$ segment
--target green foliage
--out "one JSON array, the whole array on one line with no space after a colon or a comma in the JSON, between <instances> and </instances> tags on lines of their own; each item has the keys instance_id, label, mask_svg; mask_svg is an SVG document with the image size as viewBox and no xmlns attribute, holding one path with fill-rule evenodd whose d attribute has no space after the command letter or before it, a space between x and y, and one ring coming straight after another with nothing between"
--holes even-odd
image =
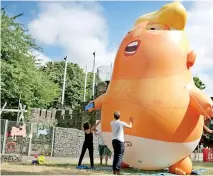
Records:
<instances>
[{"instance_id":1,"label":"green foliage","mask_svg":"<svg viewBox=\"0 0 213 176\"><path fill-rule=\"evenodd\" d=\"M66 82L65 95L64 106L66 107L73 108L79 105L83 100L84 88L85 74L83 70L76 64L75 64L68 62L67 67ZM65 63L64 61L61 62L51 62L47 63L47 68L43 69L45 73L51 77L52 81L59 84L62 89L63 84L63 80ZM87 78L86 100L87 101L89 101L91 97L92 85L92 81L93 77L92 73L89 72ZM61 96L60 96L52 103L52 107L55 107L60 108L61 100Z\"/></svg>"},{"instance_id":2,"label":"green foliage","mask_svg":"<svg viewBox=\"0 0 213 176\"><path fill-rule=\"evenodd\" d=\"M89 101L93 99L92 94L93 79L93 73L92 72L88 72L87 77L87 84L86 97L86 101ZM97 78L97 76L95 77ZM97 83L97 79L96 80Z\"/></svg>"},{"instance_id":3,"label":"green foliage","mask_svg":"<svg viewBox=\"0 0 213 176\"><path fill-rule=\"evenodd\" d=\"M36 58L29 52L35 50L41 51L41 48L36 45L34 40L27 32L22 25L16 22L17 18L24 14L20 14L10 18L3 8L1 11L1 81L1 98L2 102L7 102L7 108L17 108L20 95L21 95L21 102L26 104L28 109L37 107L40 108L60 108L61 102L61 93L63 84L64 68L65 64L64 61L60 62L49 62L46 67L36 67ZM65 94L65 101L64 103L65 107L74 108L78 107L83 100L84 89L85 73L77 64L69 63L68 62ZM92 89L93 75L90 71L87 76L86 101L92 100ZM101 81L96 74L96 82ZM11 115L16 118L16 114Z\"/></svg>"},{"instance_id":4,"label":"green foliage","mask_svg":"<svg viewBox=\"0 0 213 176\"><path fill-rule=\"evenodd\" d=\"M205 84L197 77L193 77L194 82L197 88L201 89L202 90L206 88Z\"/></svg>"},{"instance_id":5,"label":"green foliage","mask_svg":"<svg viewBox=\"0 0 213 176\"><path fill-rule=\"evenodd\" d=\"M32 37L26 32L21 24L15 22L16 18L17 18L23 15L21 14L13 17L9 17L6 13L4 9L1 9L1 73L1 98L2 102L7 102L7 107L17 107L20 94L22 103L26 104L28 108L31 107L37 107L44 108L50 105L50 104L59 94L59 89L58 85L50 80L49 77L36 67L34 58L30 52L30 51L35 50L41 50L35 43Z\"/></svg>"}]
</instances>

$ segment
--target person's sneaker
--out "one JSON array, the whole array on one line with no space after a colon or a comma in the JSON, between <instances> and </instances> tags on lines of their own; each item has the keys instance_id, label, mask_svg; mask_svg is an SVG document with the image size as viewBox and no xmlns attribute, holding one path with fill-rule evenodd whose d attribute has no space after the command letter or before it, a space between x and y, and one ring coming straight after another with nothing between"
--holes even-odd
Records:
<instances>
[{"instance_id":1,"label":"person's sneaker","mask_svg":"<svg viewBox=\"0 0 213 176\"><path fill-rule=\"evenodd\" d=\"M191 174L192 175L201 175L196 171L192 171Z\"/></svg>"},{"instance_id":2,"label":"person's sneaker","mask_svg":"<svg viewBox=\"0 0 213 176\"><path fill-rule=\"evenodd\" d=\"M77 169L88 169L88 167L86 166L80 165L82 166L76 166Z\"/></svg>"},{"instance_id":3,"label":"person's sneaker","mask_svg":"<svg viewBox=\"0 0 213 176\"><path fill-rule=\"evenodd\" d=\"M119 171L121 170L117 171L117 175L125 175L123 174Z\"/></svg>"}]
</instances>

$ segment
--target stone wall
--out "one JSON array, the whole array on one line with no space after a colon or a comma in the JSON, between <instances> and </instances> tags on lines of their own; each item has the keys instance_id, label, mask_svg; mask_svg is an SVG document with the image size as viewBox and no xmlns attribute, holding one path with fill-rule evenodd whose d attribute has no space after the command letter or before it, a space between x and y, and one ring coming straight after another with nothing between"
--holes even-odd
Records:
<instances>
[{"instance_id":1,"label":"stone wall","mask_svg":"<svg viewBox=\"0 0 213 176\"><path fill-rule=\"evenodd\" d=\"M55 130L54 145L53 156L59 157L69 157L78 158L80 155L84 139L84 132L81 130L79 130L71 128L64 128L56 127ZM98 152L98 139L95 135L94 138L94 157L97 158L99 157ZM84 157L89 157L88 153L88 149Z\"/></svg>"},{"instance_id":2,"label":"stone wall","mask_svg":"<svg viewBox=\"0 0 213 176\"><path fill-rule=\"evenodd\" d=\"M32 108L31 111L31 117L30 122L35 123L46 123L52 126L54 126L56 123L56 117L55 119L56 113L56 109L51 110L36 108Z\"/></svg>"},{"instance_id":3,"label":"stone wall","mask_svg":"<svg viewBox=\"0 0 213 176\"><path fill-rule=\"evenodd\" d=\"M66 110L56 109L49 110L45 109L33 108L31 110L31 118L30 122L40 124L47 124L51 126L62 127L67 128L71 128L82 129L80 128L84 125L82 124L89 119L89 123L94 124L94 123L96 119L96 112L89 113L84 111L84 107L89 103L87 102L82 102L79 106L72 110L73 109L64 109Z\"/></svg>"},{"instance_id":4,"label":"stone wall","mask_svg":"<svg viewBox=\"0 0 213 176\"><path fill-rule=\"evenodd\" d=\"M21 162L22 160L22 156L21 155L11 154L3 154L5 155L1 155L1 163L6 162Z\"/></svg>"}]
</instances>

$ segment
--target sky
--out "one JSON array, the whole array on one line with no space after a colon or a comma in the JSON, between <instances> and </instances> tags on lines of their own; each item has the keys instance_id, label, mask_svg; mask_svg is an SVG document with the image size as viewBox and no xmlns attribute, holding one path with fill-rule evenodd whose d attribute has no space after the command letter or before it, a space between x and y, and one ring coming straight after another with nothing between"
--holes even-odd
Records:
<instances>
[{"instance_id":1,"label":"sky","mask_svg":"<svg viewBox=\"0 0 213 176\"><path fill-rule=\"evenodd\" d=\"M43 61L43 64L48 61L61 61L66 56L68 57L68 61L79 64L83 69L87 64L88 68L88 72L92 70L93 56L92 52L96 51L96 67L103 66L110 66L113 62L118 48L123 38L132 27L136 19L141 15L158 10L164 5L168 3L168 1L134 1L136 2L126 1L123 2L119 1L89 1L80 1L76 2L72 1L63 2L51 1L44 2L38 1L23 1L17 2L5 1L1 3L9 15L14 15L24 12L24 15L17 20L18 22L22 23L35 40L38 45L43 48L43 52L33 51L33 54ZM213 1L184 1L182 2L188 13L188 20L186 30L190 41L191 47L195 52L197 56L196 62L192 69L193 75L199 77L206 85L205 91L209 96L213 96L213 33Z\"/></svg>"}]
</instances>

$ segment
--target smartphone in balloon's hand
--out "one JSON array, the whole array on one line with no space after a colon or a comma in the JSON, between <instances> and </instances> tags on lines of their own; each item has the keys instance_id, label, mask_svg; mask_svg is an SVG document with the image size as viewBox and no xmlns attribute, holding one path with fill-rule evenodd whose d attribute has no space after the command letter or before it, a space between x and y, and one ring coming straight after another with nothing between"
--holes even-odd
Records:
<instances>
[{"instance_id":1,"label":"smartphone in balloon's hand","mask_svg":"<svg viewBox=\"0 0 213 176\"><path fill-rule=\"evenodd\" d=\"M86 111L95 107L94 102L90 103L89 104L85 106L85 111Z\"/></svg>"}]
</instances>

